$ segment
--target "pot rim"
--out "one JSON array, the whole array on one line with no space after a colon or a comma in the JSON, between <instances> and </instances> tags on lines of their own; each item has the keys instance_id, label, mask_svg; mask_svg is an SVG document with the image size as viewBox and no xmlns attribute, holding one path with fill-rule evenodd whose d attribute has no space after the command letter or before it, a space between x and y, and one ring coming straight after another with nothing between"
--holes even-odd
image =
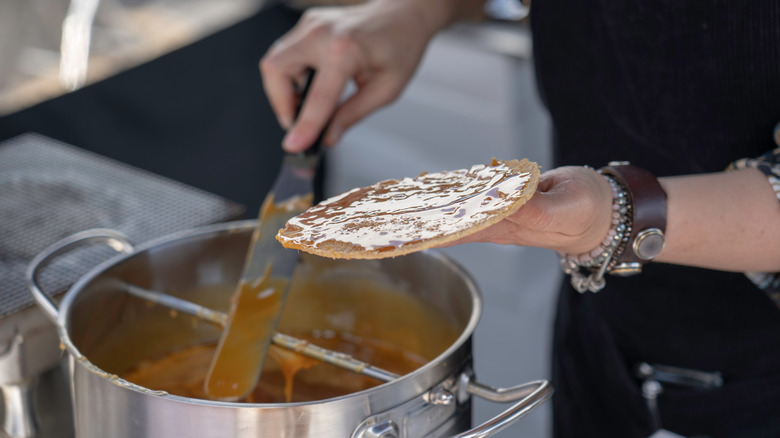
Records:
<instances>
[{"instance_id":1,"label":"pot rim","mask_svg":"<svg viewBox=\"0 0 780 438\"><path fill-rule=\"evenodd\" d=\"M238 233L256 226L257 220L242 220L202 226L172 233L143 243L135 248L133 252L114 256L100 263L79 278L65 293L60 303L57 315L57 327L61 343L68 351L74 360L82 364L91 372L127 389L149 396L163 397L167 400L190 404L214 407L279 409L316 404L332 404L381 391L386 387L415 379L441 365L444 360L453 356L471 338L481 317L483 308L481 292L471 275L456 261L439 250L431 249L421 251L443 263L461 275L470 293L472 304L471 314L467 323L456 340L435 358L421 367L390 382L385 382L374 387L337 397L306 402L276 403L251 403L215 401L170 394L164 391L152 390L120 378L103 370L90 362L88 358L78 350L71 340L67 328L67 324L71 308L80 291L106 270L156 246L180 240L218 232Z\"/></svg>"}]
</instances>

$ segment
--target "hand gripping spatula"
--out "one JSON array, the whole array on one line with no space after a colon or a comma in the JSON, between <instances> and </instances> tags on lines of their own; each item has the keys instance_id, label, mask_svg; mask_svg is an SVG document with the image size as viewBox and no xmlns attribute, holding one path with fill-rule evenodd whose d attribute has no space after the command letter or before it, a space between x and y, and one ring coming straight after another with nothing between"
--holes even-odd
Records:
<instances>
[{"instance_id":1,"label":"hand gripping spatula","mask_svg":"<svg viewBox=\"0 0 780 438\"><path fill-rule=\"evenodd\" d=\"M285 153L280 171L261 208L257 227L253 234L248 253L238 286L231 299L228 322L223 331L205 381L205 392L214 399L233 401L245 398L257 385L269 346L284 305L291 278L298 261L298 251L283 248L275 238L277 231L282 228L288 219L304 211L311 206L313 197L313 179L322 154L321 135L312 147L298 154ZM299 113L315 73L310 70L300 95L297 113Z\"/></svg>"}]
</instances>

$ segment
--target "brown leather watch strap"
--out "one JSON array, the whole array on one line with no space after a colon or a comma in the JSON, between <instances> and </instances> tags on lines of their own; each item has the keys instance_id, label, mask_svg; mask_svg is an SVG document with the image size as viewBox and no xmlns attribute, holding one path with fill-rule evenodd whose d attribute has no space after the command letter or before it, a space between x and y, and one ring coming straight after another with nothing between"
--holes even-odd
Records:
<instances>
[{"instance_id":1,"label":"brown leather watch strap","mask_svg":"<svg viewBox=\"0 0 780 438\"><path fill-rule=\"evenodd\" d=\"M630 195L632 208L631 231L628 241L622 253L615 262L614 267L610 272L614 274L625 275L641 272L641 266L649 261L659 253L663 246L666 223L666 195L656 177L651 173L641 168L623 162L610 164L601 169L602 173L612 176Z\"/></svg>"}]
</instances>

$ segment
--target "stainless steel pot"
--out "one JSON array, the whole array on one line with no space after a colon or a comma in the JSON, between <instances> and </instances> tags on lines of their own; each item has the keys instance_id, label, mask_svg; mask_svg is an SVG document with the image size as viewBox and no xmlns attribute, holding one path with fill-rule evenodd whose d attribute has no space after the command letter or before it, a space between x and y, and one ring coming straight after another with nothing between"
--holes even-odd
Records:
<instances>
[{"instance_id":1,"label":"stainless steel pot","mask_svg":"<svg viewBox=\"0 0 780 438\"><path fill-rule=\"evenodd\" d=\"M57 326L62 344L69 354L76 434L80 438L169 437L332 437L336 438L447 437L488 437L505 428L548 399L553 393L548 381L534 381L510 388L493 388L473 380L471 338L480 316L482 305L478 290L468 275L449 259L437 252L422 252L399 258L362 262L361 268L408 283L411 293L444 312L463 331L454 343L428 364L394 381L349 395L315 402L259 404L217 402L171 395L141 387L110 374L90 362L88 347L110 324L122 318L128 297L104 285L117 279L158 290L186 290L198 284L237 281L255 221L244 221L205 227L163 238L136 249L122 234L109 230L93 230L71 236L46 249L32 261L27 272L28 285L37 303ZM58 306L42 292L37 282L38 272L54 257L81 246L105 243L122 254L94 268L71 287ZM503 403L518 401L494 419L469 430L472 395Z\"/></svg>"}]
</instances>

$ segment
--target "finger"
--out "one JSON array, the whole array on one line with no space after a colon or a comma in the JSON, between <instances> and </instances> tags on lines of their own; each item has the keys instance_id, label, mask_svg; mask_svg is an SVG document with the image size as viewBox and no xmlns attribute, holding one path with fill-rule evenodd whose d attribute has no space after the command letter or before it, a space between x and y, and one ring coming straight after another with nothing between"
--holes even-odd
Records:
<instances>
[{"instance_id":1,"label":"finger","mask_svg":"<svg viewBox=\"0 0 780 438\"><path fill-rule=\"evenodd\" d=\"M286 72L283 65L279 64L279 60L269 53L261 59L260 64L261 77L264 90L272 109L276 115L280 125L287 130L293 122L296 102L296 92L293 80L294 74Z\"/></svg>"},{"instance_id":2,"label":"finger","mask_svg":"<svg viewBox=\"0 0 780 438\"><path fill-rule=\"evenodd\" d=\"M351 76L345 69L323 68L316 73L310 89L297 120L288 132L283 141L283 147L286 151L294 153L302 151L309 147L317 138L334 112L339 103L341 95Z\"/></svg>"},{"instance_id":3,"label":"finger","mask_svg":"<svg viewBox=\"0 0 780 438\"><path fill-rule=\"evenodd\" d=\"M325 143L331 145L336 144L347 129L371 113L395 100L398 96L403 87L403 81L394 80L388 75L383 75L374 78L359 87L357 92L344 101L334 115L325 137Z\"/></svg>"},{"instance_id":4,"label":"finger","mask_svg":"<svg viewBox=\"0 0 780 438\"><path fill-rule=\"evenodd\" d=\"M319 40L308 29L310 20L302 19L293 29L274 43L260 61L260 69L263 80L263 86L270 104L278 119L281 126L288 130L294 122L298 98L296 84L301 82L300 80L307 67L317 67L319 47Z\"/></svg>"},{"instance_id":5,"label":"finger","mask_svg":"<svg viewBox=\"0 0 780 438\"><path fill-rule=\"evenodd\" d=\"M516 236L519 231L517 225L505 220L503 220L486 228L470 233L455 240L439 245L442 247L448 247L467 243L486 242L500 244L516 244L517 240Z\"/></svg>"}]
</instances>

